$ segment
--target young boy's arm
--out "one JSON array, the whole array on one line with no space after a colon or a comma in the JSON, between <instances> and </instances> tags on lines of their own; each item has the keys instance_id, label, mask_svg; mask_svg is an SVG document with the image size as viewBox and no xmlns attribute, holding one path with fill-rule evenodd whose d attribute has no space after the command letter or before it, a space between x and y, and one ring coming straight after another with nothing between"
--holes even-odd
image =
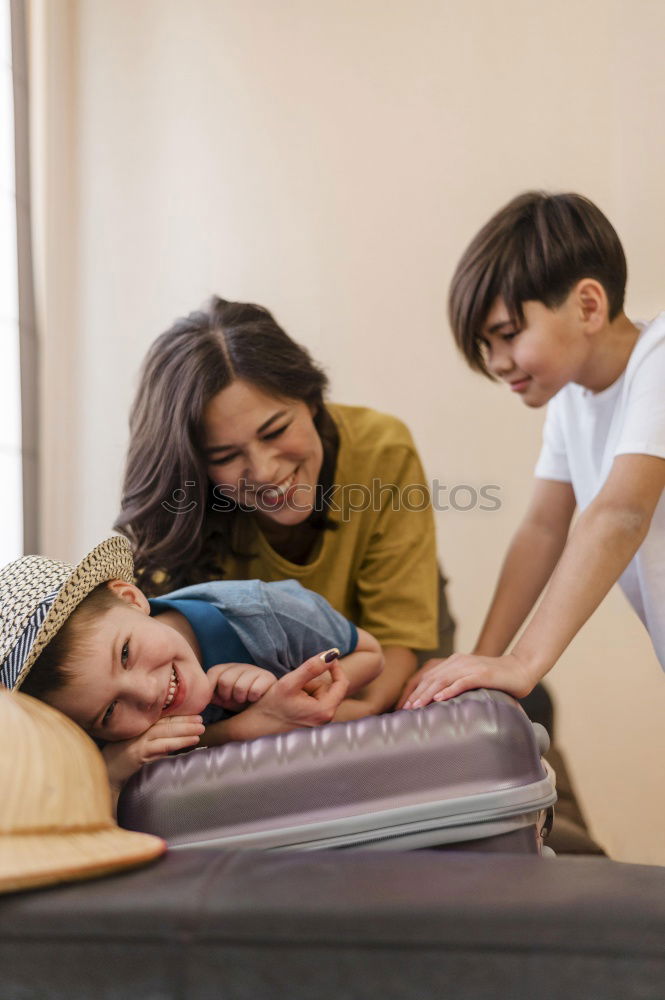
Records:
<instances>
[{"instance_id":1,"label":"young boy's arm","mask_svg":"<svg viewBox=\"0 0 665 1000\"><path fill-rule=\"evenodd\" d=\"M473 650L474 655L497 657L502 655L529 614L554 570L565 546L576 503L571 483L536 478L528 508L511 542L502 566L490 607ZM418 688L422 692L421 681L434 669L449 661L431 659L406 683L397 707L410 706L412 692Z\"/></svg>"},{"instance_id":2,"label":"young boy's arm","mask_svg":"<svg viewBox=\"0 0 665 1000\"><path fill-rule=\"evenodd\" d=\"M383 666L380 673L369 683L357 690L342 703L335 715L335 721L347 721L381 713L390 709L394 705L406 678L413 674L417 663L415 654L412 650L401 647L380 647Z\"/></svg>"},{"instance_id":3,"label":"young boy's arm","mask_svg":"<svg viewBox=\"0 0 665 1000\"><path fill-rule=\"evenodd\" d=\"M536 478L530 503L523 520L513 538L504 561L489 610L473 651L476 655L499 656L503 654L532 609L551 576L564 549L576 505L574 492L571 483Z\"/></svg>"},{"instance_id":4,"label":"young boy's arm","mask_svg":"<svg viewBox=\"0 0 665 1000\"><path fill-rule=\"evenodd\" d=\"M357 695L382 672L384 659L380 644L372 635L363 629L358 628L358 641L354 651L341 658L339 662L349 682L347 697Z\"/></svg>"},{"instance_id":5,"label":"young boy's arm","mask_svg":"<svg viewBox=\"0 0 665 1000\"><path fill-rule=\"evenodd\" d=\"M653 513L665 486L665 460L654 456L627 454L617 456L603 489L580 517L565 547L539 608L515 647L505 656L455 655L429 670L409 696L405 707L419 707L433 700L445 700L469 689L481 687L499 688L520 697L525 696L550 669L617 580L639 548L648 531Z\"/></svg>"}]
</instances>

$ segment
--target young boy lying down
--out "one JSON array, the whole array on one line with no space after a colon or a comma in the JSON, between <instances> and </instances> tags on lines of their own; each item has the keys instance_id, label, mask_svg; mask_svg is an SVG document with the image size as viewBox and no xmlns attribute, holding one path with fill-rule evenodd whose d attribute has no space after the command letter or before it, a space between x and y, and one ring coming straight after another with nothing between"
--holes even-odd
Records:
<instances>
[{"instance_id":1,"label":"young boy lying down","mask_svg":"<svg viewBox=\"0 0 665 1000\"><path fill-rule=\"evenodd\" d=\"M146 762L200 743L213 745L332 721L341 702L369 683L382 669L381 648L374 638L342 617L321 597L294 582L216 581L184 588L150 602L133 583L133 561L127 540L114 536L102 542L75 567L39 556L25 556L0 570L0 683L50 703L100 741L116 798L125 781Z\"/></svg>"}]
</instances>

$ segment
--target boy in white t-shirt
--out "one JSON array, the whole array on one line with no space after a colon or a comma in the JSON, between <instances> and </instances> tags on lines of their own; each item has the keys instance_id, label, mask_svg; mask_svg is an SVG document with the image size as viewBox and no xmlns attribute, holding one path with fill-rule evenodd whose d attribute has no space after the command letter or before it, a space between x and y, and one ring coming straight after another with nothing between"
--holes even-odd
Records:
<instances>
[{"instance_id":1,"label":"boy in white t-shirt","mask_svg":"<svg viewBox=\"0 0 665 1000\"><path fill-rule=\"evenodd\" d=\"M580 195L529 192L511 201L482 228L460 259L450 290L449 313L455 340L472 368L502 381L530 408L549 404L531 504L508 549L490 609L472 654L428 662L405 689L400 704L411 709L477 687L499 688L523 698L550 669L617 580L648 630L661 666L665 664L665 312L645 327L631 322L623 311L627 264L618 236L599 208ZM543 600L518 642L506 651L545 587ZM569 538L569 530L576 505L581 513Z\"/></svg>"}]
</instances>

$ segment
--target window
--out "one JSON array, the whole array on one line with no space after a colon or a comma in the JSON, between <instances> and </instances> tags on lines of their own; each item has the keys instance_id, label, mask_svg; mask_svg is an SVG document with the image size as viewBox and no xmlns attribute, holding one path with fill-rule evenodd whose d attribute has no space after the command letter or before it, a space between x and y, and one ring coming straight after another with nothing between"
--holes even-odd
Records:
<instances>
[{"instance_id":1,"label":"window","mask_svg":"<svg viewBox=\"0 0 665 1000\"><path fill-rule=\"evenodd\" d=\"M0 565L15 558L25 552L38 552L38 432L37 363L38 359L32 274L32 243L31 239L27 51L25 0L0 0Z\"/></svg>"},{"instance_id":2,"label":"window","mask_svg":"<svg viewBox=\"0 0 665 1000\"><path fill-rule=\"evenodd\" d=\"M0 0L0 297L0 565L23 553L23 513L21 409L17 243L17 214L15 168L14 115L14 92L12 58L10 0Z\"/></svg>"}]
</instances>

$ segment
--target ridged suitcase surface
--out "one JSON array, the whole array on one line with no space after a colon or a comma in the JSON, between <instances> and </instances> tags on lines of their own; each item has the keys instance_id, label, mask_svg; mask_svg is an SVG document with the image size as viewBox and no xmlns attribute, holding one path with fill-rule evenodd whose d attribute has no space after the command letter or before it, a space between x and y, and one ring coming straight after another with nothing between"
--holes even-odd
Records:
<instances>
[{"instance_id":1,"label":"ridged suitcase surface","mask_svg":"<svg viewBox=\"0 0 665 1000\"><path fill-rule=\"evenodd\" d=\"M539 726L534 727L516 701L499 691L477 690L423 709L395 713L190 752L146 765L125 787L117 810L121 826L162 836L173 847L212 845L226 848L295 849L301 850L346 847L401 849L467 844L478 849L540 852L541 831L547 811L556 798L553 776L540 758L547 748L547 733Z\"/></svg>"}]
</instances>

